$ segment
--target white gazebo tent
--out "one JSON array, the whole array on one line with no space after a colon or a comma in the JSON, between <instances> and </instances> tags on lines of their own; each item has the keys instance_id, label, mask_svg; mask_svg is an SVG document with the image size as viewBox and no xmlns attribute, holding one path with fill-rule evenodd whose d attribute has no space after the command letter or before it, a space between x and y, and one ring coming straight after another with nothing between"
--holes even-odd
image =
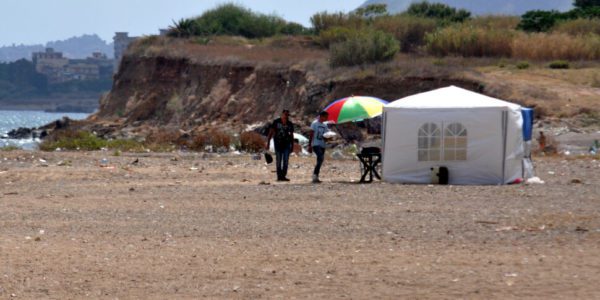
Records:
<instances>
[{"instance_id":1,"label":"white gazebo tent","mask_svg":"<svg viewBox=\"0 0 600 300\"><path fill-rule=\"evenodd\" d=\"M524 177L526 167L524 160L523 116L519 105L496 99L457 87L451 86L407 97L396 101L384 107L383 118L383 176L385 181L397 183L431 183L431 169L437 167L447 167L449 171L449 183L460 185L476 184L487 185L507 184Z\"/></svg>"}]
</instances>

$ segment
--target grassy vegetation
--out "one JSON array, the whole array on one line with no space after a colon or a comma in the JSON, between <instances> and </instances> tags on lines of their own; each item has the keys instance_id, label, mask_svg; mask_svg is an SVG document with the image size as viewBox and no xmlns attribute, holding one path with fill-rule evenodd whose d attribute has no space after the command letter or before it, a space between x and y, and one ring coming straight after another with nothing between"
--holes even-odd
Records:
<instances>
[{"instance_id":1,"label":"grassy vegetation","mask_svg":"<svg viewBox=\"0 0 600 300\"><path fill-rule=\"evenodd\" d=\"M541 60L596 60L600 59L600 35L573 36L562 33L541 33L527 34L521 33L516 36L512 42L512 57L524 59Z\"/></svg>"},{"instance_id":2,"label":"grassy vegetation","mask_svg":"<svg viewBox=\"0 0 600 300\"><path fill-rule=\"evenodd\" d=\"M600 60L600 3L590 2L585 4L576 3L576 9L565 13L537 11L528 12L520 18L508 16L484 16L472 17L469 11L456 9L446 5L426 2L414 3L404 12L397 14L388 14L384 5L374 5L348 13L338 12L320 12L311 17L312 28L308 29L298 24L288 22L276 16L260 14L234 4L224 4L206 12L197 18L181 20L172 26L170 35L178 37L190 37L199 44L205 45L221 36L239 36L249 39L260 39L280 35L307 35L323 48L330 50L332 66L362 65L386 61L395 56L392 50L408 53L424 53L439 56L485 57L523 59L540 61L563 60ZM254 43L246 39L245 44ZM359 43L370 43L367 47Z\"/></svg>"},{"instance_id":3,"label":"grassy vegetation","mask_svg":"<svg viewBox=\"0 0 600 300\"><path fill-rule=\"evenodd\" d=\"M12 145L7 145L0 147L0 151L8 152L12 151L23 150L20 147Z\"/></svg>"},{"instance_id":4,"label":"grassy vegetation","mask_svg":"<svg viewBox=\"0 0 600 300\"><path fill-rule=\"evenodd\" d=\"M523 70L524 69L528 69L530 66L529 62L523 61L522 62L518 62L516 65L517 69Z\"/></svg>"},{"instance_id":5,"label":"grassy vegetation","mask_svg":"<svg viewBox=\"0 0 600 300\"><path fill-rule=\"evenodd\" d=\"M511 43L513 39L513 33L507 30L487 29L476 27L466 24L462 24L444 28L426 36L427 48L429 53L439 56L455 55L477 57L510 57L512 54Z\"/></svg>"},{"instance_id":6,"label":"grassy vegetation","mask_svg":"<svg viewBox=\"0 0 600 300\"><path fill-rule=\"evenodd\" d=\"M564 33L575 36L583 36L591 34L600 35L600 21L597 19L577 19L573 20L564 21L559 23L553 27L552 31L556 33Z\"/></svg>"},{"instance_id":7,"label":"grassy vegetation","mask_svg":"<svg viewBox=\"0 0 600 300\"><path fill-rule=\"evenodd\" d=\"M396 15L377 18L373 23L373 27L384 32L392 34L400 43L402 52L409 52L418 51L419 47L423 45L427 34L434 32L438 29L438 23L435 19L403 15Z\"/></svg>"},{"instance_id":8,"label":"grassy vegetation","mask_svg":"<svg viewBox=\"0 0 600 300\"><path fill-rule=\"evenodd\" d=\"M406 14L411 16L428 18L437 19L444 23L453 22L463 22L471 18L471 13L463 9L457 9L441 3L430 3L426 1L422 2L414 3L409 6L406 12Z\"/></svg>"},{"instance_id":9,"label":"grassy vegetation","mask_svg":"<svg viewBox=\"0 0 600 300\"><path fill-rule=\"evenodd\" d=\"M330 64L332 67L362 65L360 64L388 61L392 60L400 48L399 42L391 35L382 31L372 30L362 30L353 33L350 37L343 41L335 44L330 47Z\"/></svg>"},{"instance_id":10,"label":"grassy vegetation","mask_svg":"<svg viewBox=\"0 0 600 300\"><path fill-rule=\"evenodd\" d=\"M123 151L139 152L144 150L145 148L143 144L139 142L131 140L106 140L98 137L91 133L83 131L65 131L52 137L46 139L39 145L39 149L43 151L55 151L56 149L67 150L96 151L94 150L109 149Z\"/></svg>"}]
</instances>

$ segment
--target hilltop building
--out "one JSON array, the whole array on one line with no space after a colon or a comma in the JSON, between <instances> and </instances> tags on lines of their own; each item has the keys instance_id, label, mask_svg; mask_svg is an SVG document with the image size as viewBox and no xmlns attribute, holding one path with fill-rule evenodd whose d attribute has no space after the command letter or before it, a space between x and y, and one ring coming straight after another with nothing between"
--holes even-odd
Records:
<instances>
[{"instance_id":1,"label":"hilltop building","mask_svg":"<svg viewBox=\"0 0 600 300\"><path fill-rule=\"evenodd\" d=\"M35 66L37 72L44 74L48 77L48 81L51 83L63 82L63 71L70 61L64 57L62 52L57 52L52 48L46 48L44 52L36 52L32 53L32 60Z\"/></svg>"},{"instance_id":2,"label":"hilltop building","mask_svg":"<svg viewBox=\"0 0 600 300\"><path fill-rule=\"evenodd\" d=\"M117 71L120 64L122 58L129 45L139 37L130 37L128 32L116 32L113 39L114 43L114 72Z\"/></svg>"}]
</instances>

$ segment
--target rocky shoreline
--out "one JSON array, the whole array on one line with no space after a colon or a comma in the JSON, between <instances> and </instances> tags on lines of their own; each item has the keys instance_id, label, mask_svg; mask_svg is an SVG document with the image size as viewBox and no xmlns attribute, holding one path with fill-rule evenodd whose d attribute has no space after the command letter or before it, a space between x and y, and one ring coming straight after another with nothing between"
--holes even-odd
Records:
<instances>
[{"instance_id":1,"label":"rocky shoreline","mask_svg":"<svg viewBox=\"0 0 600 300\"><path fill-rule=\"evenodd\" d=\"M72 123L74 121L67 117L64 117L61 119L40 127L20 127L12 130L6 133L6 135L0 135L0 139L24 140L25 139L43 139L47 137L53 131L59 129L63 129L68 128Z\"/></svg>"}]
</instances>

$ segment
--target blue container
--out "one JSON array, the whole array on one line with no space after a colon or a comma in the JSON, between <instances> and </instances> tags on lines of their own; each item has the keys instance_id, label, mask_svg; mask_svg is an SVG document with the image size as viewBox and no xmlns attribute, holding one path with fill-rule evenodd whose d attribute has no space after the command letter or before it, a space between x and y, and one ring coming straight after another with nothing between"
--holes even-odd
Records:
<instances>
[{"instance_id":1,"label":"blue container","mask_svg":"<svg viewBox=\"0 0 600 300\"><path fill-rule=\"evenodd\" d=\"M531 141L532 139L533 132L534 118L534 110L530 108L522 108L523 122L523 136L525 141Z\"/></svg>"}]
</instances>

